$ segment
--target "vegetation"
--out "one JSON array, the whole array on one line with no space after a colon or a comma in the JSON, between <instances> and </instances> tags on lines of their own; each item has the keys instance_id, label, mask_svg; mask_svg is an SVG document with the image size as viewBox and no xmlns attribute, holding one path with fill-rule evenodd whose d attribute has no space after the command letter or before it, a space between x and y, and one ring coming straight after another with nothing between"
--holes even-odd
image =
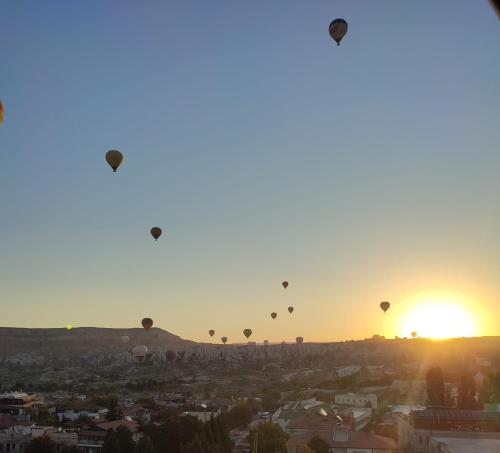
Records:
<instances>
[{"instance_id":1,"label":"vegetation","mask_svg":"<svg viewBox=\"0 0 500 453\"><path fill-rule=\"evenodd\" d=\"M328 443L320 437L316 435L309 441L308 446L312 452L317 453L329 453L330 451L330 447Z\"/></svg>"},{"instance_id":2,"label":"vegetation","mask_svg":"<svg viewBox=\"0 0 500 453\"><path fill-rule=\"evenodd\" d=\"M428 371L426 376L427 386L428 404L431 406L445 406L445 391L444 384L443 375L442 371L440 367L431 367Z\"/></svg>"},{"instance_id":3,"label":"vegetation","mask_svg":"<svg viewBox=\"0 0 500 453\"><path fill-rule=\"evenodd\" d=\"M256 453L257 450L260 453L286 453L286 442L289 437L278 424L270 423L260 423L257 428L253 429L250 433L249 438L252 453Z\"/></svg>"}]
</instances>

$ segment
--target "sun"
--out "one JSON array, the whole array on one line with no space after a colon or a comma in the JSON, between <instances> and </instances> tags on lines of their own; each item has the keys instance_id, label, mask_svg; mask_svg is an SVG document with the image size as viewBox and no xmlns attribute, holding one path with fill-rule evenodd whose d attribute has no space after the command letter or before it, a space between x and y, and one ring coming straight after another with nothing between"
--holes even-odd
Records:
<instances>
[{"instance_id":1,"label":"sun","mask_svg":"<svg viewBox=\"0 0 500 453\"><path fill-rule=\"evenodd\" d=\"M417 297L408 311L404 316L401 323L400 331L400 335L404 337L409 337L413 331L420 337L436 339L441 339L459 337L470 337L478 335L478 329L476 316L467 306L464 300L435 295L431 296Z\"/></svg>"}]
</instances>

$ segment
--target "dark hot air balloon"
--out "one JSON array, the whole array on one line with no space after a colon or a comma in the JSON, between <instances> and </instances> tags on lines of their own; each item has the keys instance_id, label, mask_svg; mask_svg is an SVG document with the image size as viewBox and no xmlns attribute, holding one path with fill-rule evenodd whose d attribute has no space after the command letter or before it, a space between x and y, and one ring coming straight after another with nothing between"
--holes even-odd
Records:
<instances>
[{"instance_id":1,"label":"dark hot air balloon","mask_svg":"<svg viewBox=\"0 0 500 453\"><path fill-rule=\"evenodd\" d=\"M211 329L208 333L209 333L210 337L213 337L215 333L215 330Z\"/></svg>"},{"instance_id":2,"label":"dark hot air balloon","mask_svg":"<svg viewBox=\"0 0 500 453\"><path fill-rule=\"evenodd\" d=\"M224 336L224 337L221 338L221 342L224 344L226 344L228 339L228 338Z\"/></svg>"},{"instance_id":3,"label":"dark hot air balloon","mask_svg":"<svg viewBox=\"0 0 500 453\"><path fill-rule=\"evenodd\" d=\"M286 289L287 289L287 288L289 285L288 281L283 281L282 284L283 288Z\"/></svg>"},{"instance_id":4,"label":"dark hot air balloon","mask_svg":"<svg viewBox=\"0 0 500 453\"><path fill-rule=\"evenodd\" d=\"M152 236L155 240L155 241L160 237L162 233L162 229L158 227L152 227L150 231Z\"/></svg>"},{"instance_id":5,"label":"dark hot air balloon","mask_svg":"<svg viewBox=\"0 0 500 453\"><path fill-rule=\"evenodd\" d=\"M337 46L339 46L341 41L346 34L348 29L348 25L346 21L343 19L336 19L331 22L331 23L329 27L329 31L330 35L334 40L337 44Z\"/></svg>"},{"instance_id":6,"label":"dark hot air balloon","mask_svg":"<svg viewBox=\"0 0 500 453\"><path fill-rule=\"evenodd\" d=\"M166 358L171 364L174 361L177 355L175 351L171 350L167 350L166 353Z\"/></svg>"},{"instance_id":7,"label":"dark hot air balloon","mask_svg":"<svg viewBox=\"0 0 500 453\"><path fill-rule=\"evenodd\" d=\"M123 155L120 151L116 150L111 150L106 153L105 157L107 162L111 167L113 170L113 172L116 172L119 166L122 164L123 160Z\"/></svg>"},{"instance_id":8,"label":"dark hot air balloon","mask_svg":"<svg viewBox=\"0 0 500 453\"><path fill-rule=\"evenodd\" d=\"M153 325L153 320L150 318L145 318L143 319L142 319L141 323L143 327L146 331L150 330Z\"/></svg>"},{"instance_id":9,"label":"dark hot air balloon","mask_svg":"<svg viewBox=\"0 0 500 453\"><path fill-rule=\"evenodd\" d=\"M243 332L244 336L248 339L252 334L252 330L250 329L244 329Z\"/></svg>"},{"instance_id":10,"label":"dark hot air balloon","mask_svg":"<svg viewBox=\"0 0 500 453\"><path fill-rule=\"evenodd\" d=\"M290 306L288 307L288 311L291 315L293 313L294 309L294 307Z\"/></svg>"},{"instance_id":11,"label":"dark hot air balloon","mask_svg":"<svg viewBox=\"0 0 500 453\"><path fill-rule=\"evenodd\" d=\"M386 301L384 301L380 303L380 307L384 312L385 313L390 307L390 303Z\"/></svg>"},{"instance_id":12,"label":"dark hot air balloon","mask_svg":"<svg viewBox=\"0 0 500 453\"><path fill-rule=\"evenodd\" d=\"M273 312L272 311L271 316L273 320L276 319L277 315L277 313Z\"/></svg>"}]
</instances>

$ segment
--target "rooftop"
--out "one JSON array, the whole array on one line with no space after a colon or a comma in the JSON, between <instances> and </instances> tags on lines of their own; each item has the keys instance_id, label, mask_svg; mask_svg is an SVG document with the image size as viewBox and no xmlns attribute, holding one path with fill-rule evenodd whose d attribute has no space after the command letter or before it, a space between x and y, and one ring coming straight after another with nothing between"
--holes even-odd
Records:
<instances>
[{"instance_id":1,"label":"rooftop","mask_svg":"<svg viewBox=\"0 0 500 453\"><path fill-rule=\"evenodd\" d=\"M345 441L345 431L343 431L341 436L337 436L335 431L325 432L316 432L312 431L307 433L292 436L287 442L287 446L306 446L312 438L316 435L324 440L333 448L371 449L376 449L397 450L397 445L392 439L373 434L362 432L347 432L347 438Z\"/></svg>"}]
</instances>

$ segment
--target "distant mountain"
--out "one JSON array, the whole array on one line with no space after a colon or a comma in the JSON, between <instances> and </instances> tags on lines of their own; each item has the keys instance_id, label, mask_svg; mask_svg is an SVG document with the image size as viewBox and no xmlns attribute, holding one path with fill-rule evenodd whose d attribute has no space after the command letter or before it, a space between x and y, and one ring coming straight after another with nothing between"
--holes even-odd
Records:
<instances>
[{"instance_id":1,"label":"distant mountain","mask_svg":"<svg viewBox=\"0 0 500 453\"><path fill-rule=\"evenodd\" d=\"M14 328L0 327L0 355L9 356L28 353L35 354L48 354L75 355L93 352L112 352L129 351L136 345L146 345L150 350L161 349L169 349L176 350L190 348L198 343L183 339L162 329L154 328L148 331L139 328L121 329L86 327L74 328L70 330L63 328ZM123 337L128 337L128 342L124 342Z\"/></svg>"}]
</instances>

